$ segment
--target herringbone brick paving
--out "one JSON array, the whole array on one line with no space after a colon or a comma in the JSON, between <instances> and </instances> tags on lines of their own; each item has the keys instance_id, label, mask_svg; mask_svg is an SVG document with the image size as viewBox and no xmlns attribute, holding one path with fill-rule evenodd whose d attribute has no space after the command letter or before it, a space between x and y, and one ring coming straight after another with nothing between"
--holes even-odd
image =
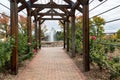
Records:
<instances>
[{"instance_id":1,"label":"herringbone brick paving","mask_svg":"<svg viewBox=\"0 0 120 80\"><path fill-rule=\"evenodd\" d=\"M42 48L30 63L18 76L16 80L85 80L85 78L81 71L79 70L72 60L65 52L61 47L50 47L52 48L48 47L50 48Z\"/></svg>"}]
</instances>

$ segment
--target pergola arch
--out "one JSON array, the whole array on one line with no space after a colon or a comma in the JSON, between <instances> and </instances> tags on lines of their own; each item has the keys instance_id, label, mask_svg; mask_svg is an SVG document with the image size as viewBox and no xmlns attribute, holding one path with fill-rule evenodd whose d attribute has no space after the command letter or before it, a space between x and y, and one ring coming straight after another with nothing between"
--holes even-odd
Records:
<instances>
[{"instance_id":1,"label":"pergola arch","mask_svg":"<svg viewBox=\"0 0 120 80\"><path fill-rule=\"evenodd\" d=\"M76 56L75 55L75 10L76 10L80 11L83 15L83 42L84 62L84 69L85 71L89 71L90 70L89 59L89 0L76 0L76 2L74 2L71 0L62 0L67 4L58 4L53 0L49 0L51 1L46 4L40 4L34 3L39 0L10 0L11 7L10 5L11 11L11 32L13 37L14 35L15 41L15 45L16 45L13 49L11 60L11 69L13 74L17 74L18 68L17 70L18 60L18 35L17 37L18 31L17 25L18 21L17 16L18 12L23 11L21 10L26 9L27 13L27 21L28 39L28 43L31 43L31 17L34 16L35 30L35 42L37 43L38 38L37 36L39 35L39 43L41 43L40 32L41 34L41 29L40 25L46 20L60 20L60 21L64 26L64 48L66 48L66 42L67 44L67 51L69 51L69 36L68 38L69 32L69 17L71 17L72 35L72 57ZM45 9L47 8L50 9L46 12L40 12ZM37 26L39 26L39 33L38 35L37 32ZM59 9L63 12L62 13L57 11L57 10L54 9ZM51 16L51 18L44 18L44 16ZM52 16L59 16L62 18L55 18ZM19 3L23 4L20 6L18 6ZM35 46L36 50L38 45L36 43L36 48ZM39 22L39 25L37 25L37 22ZM67 38L65 37L67 34ZM40 44L39 47L40 48L41 48Z\"/></svg>"}]
</instances>

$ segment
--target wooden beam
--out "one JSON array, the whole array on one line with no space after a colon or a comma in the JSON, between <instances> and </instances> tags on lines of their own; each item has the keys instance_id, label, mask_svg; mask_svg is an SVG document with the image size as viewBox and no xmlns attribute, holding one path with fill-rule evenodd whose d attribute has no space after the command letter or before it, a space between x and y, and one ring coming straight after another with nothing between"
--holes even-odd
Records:
<instances>
[{"instance_id":1,"label":"wooden beam","mask_svg":"<svg viewBox=\"0 0 120 80\"><path fill-rule=\"evenodd\" d=\"M66 14L67 12L69 15L69 11L65 8L58 8ZM53 9L53 12L58 13L58 12ZM57 4L53 2L53 6L54 5L58 5ZM51 3L48 4L49 6L50 4ZM71 7L70 4L69 6ZM62 16L61 15L61 17L62 17ZM52 4L51 4L51 5L52 5Z\"/></svg>"},{"instance_id":2,"label":"wooden beam","mask_svg":"<svg viewBox=\"0 0 120 80\"><path fill-rule=\"evenodd\" d=\"M82 13L83 13L83 8L77 7L77 10Z\"/></svg>"},{"instance_id":3,"label":"wooden beam","mask_svg":"<svg viewBox=\"0 0 120 80\"><path fill-rule=\"evenodd\" d=\"M23 11L21 10L25 9L25 5L21 5L23 6L18 7L18 12Z\"/></svg>"},{"instance_id":4,"label":"wooden beam","mask_svg":"<svg viewBox=\"0 0 120 80\"><path fill-rule=\"evenodd\" d=\"M40 24L44 23L45 20L40 21L41 23Z\"/></svg>"},{"instance_id":5,"label":"wooden beam","mask_svg":"<svg viewBox=\"0 0 120 80\"><path fill-rule=\"evenodd\" d=\"M71 20L72 32L72 57L75 57L76 53L75 52L75 38L76 40L75 31L75 14L71 16ZM75 13L75 11L72 12Z\"/></svg>"},{"instance_id":6,"label":"wooden beam","mask_svg":"<svg viewBox=\"0 0 120 80\"><path fill-rule=\"evenodd\" d=\"M66 13L60 13L55 10L53 10L53 13L58 14L65 14L63 15L58 15L63 18L64 18L65 15L66 17Z\"/></svg>"},{"instance_id":7,"label":"wooden beam","mask_svg":"<svg viewBox=\"0 0 120 80\"><path fill-rule=\"evenodd\" d=\"M41 49L41 33L42 35L41 30L41 23L42 23L40 19L39 21L39 30L38 34L39 42L39 49Z\"/></svg>"},{"instance_id":8,"label":"wooden beam","mask_svg":"<svg viewBox=\"0 0 120 80\"><path fill-rule=\"evenodd\" d=\"M37 13L43 10L45 8L37 8L31 12L32 16L35 16L35 13Z\"/></svg>"},{"instance_id":9,"label":"wooden beam","mask_svg":"<svg viewBox=\"0 0 120 80\"><path fill-rule=\"evenodd\" d=\"M81 3L81 0L77 0L77 1L72 7L71 11L79 8L81 13L82 12L83 12L82 8L78 6L83 3Z\"/></svg>"},{"instance_id":10,"label":"wooden beam","mask_svg":"<svg viewBox=\"0 0 120 80\"><path fill-rule=\"evenodd\" d=\"M24 9L26 8L30 8L30 5L28 4L29 3L24 0L21 0L22 5L19 7L18 8L18 12L19 12Z\"/></svg>"},{"instance_id":11,"label":"wooden beam","mask_svg":"<svg viewBox=\"0 0 120 80\"><path fill-rule=\"evenodd\" d=\"M74 4L75 3L70 0L63 0L71 6L74 5Z\"/></svg>"},{"instance_id":12,"label":"wooden beam","mask_svg":"<svg viewBox=\"0 0 120 80\"><path fill-rule=\"evenodd\" d=\"M37 20L41 20L39 19L41 18L45 15L39 15L41 16L37 18ZM50 13L52 11L50 10L47 11L47 12L44 13ZM36 12L37 14L38 16L38 12Z\"/></svg>"},{"instance_id":13,"label":"wooden beam","mask_svg":"<svg viewBox=\"0 0 120 80\"><path fill-rule=\"evenodd\" d=\"M37 18L37 22L38 21L44 16L42 14L41 16Z\"/></svg>"},{"instance_id":14,"label":"wooden beam","mask_svg":"<svg viewBox=\"0 0 120 80\"><path fill-rule=\"evenodd\" d=\"M38 13L38 15L51 16L51 15L56 16L63 16L61 17L66 16L64 13Z\"/></svg>"},{"instance_id":15,"label":"wooden beam","mask_svg":"<svg viewBox=\"0 0 120 80\"><path fill-rule=\"evenodd\" d=\"M75 4L73 1L69 0L64 0L65 2L72 6ZM76 0L79 2L83 5L84 0Z\"/></svg>"},{"instance_id":16,"label":"wooden beam","mask_svg":"<svg viewBox=\"0 0 120 80\"><path fill-rule=\"evenodd\" d=\"M31 9L27 9L27 30L28 42L28 54L30 51L30 47L32 43L32 35L31 22Z\"/></svg>"},{"instance_id":17,"label":"wooden beam","mask_svg":"<svg viewBox=\"0 0 120 80\"><path fill-rule=\"evenodd\" d=\"M46 12L44 13L37 13L37 14L42 16L46 15L50 15L53 14L51 9Z\"/></svg>"},{"instance_id":18,"label":"wooden beam","mask_svg":"<svg viewBox=\"0 0 120 80\"><path fill-rule=\"evenodd\" d=\"M26 2L25 0L21 0L19 1L23 4L19 7L18 8L18 12L19 12L26 8L30 8L32 6L29 5L29 1ZM32 4L38 0L29 0L31 1L31 5Z\"/></svg>"},{"instance_id":19,"label":"wooden beam","mask_svg":"<svg viewBox=\"0 0 120 80\"><path fill-rule=\"evenodd\" d=\"M66 38L65 29L66 25L65 27L65 21L63 22L64 34L64 44L63 48L65 49L66 42Z\"/></svg>"},{"instance_id":20,"label":"wooden beam","mask_svg":"<svg viewBox=\"0 0 120 80\"><path fill-rule=\"evenodd\" d=\"M37 1L39 0L30 0L32 4L33 3ZM17 2L21 2L25 0L17 0Z\"/></svg>"},{"instance_id":21,"label":"wooden beam","mask_svg":"<svg viewBox=\"0 0 120 80\"><path fill-rule=\"evenodd\" d=\"M90 59L89 54L89 0L86 0L86 2L84 2L83 7L83 54L84 52L83 57L83 63L84 71L89 71L90 70L90 66L89 57Z\"/></svg>"},{"instance_id":22,"label":"wooden beam","mask_svg":"<svg viewBox=\"0 0 120 80\"><path fill-rule=\"evenodd\" d=\"M30 0L32 4L37 1L39 0Z\"/></svg>"},{"instance_id":23,"label":"wooden beam","mask_svg":"<svg viewBox=\"0 0 120 80\"><path fill-rule=\"evenodd\" d=\"M67 35L66 33L67 37L67 51L69 51L69 22L67 20L66 24L67 30Z\"/></svg>"},{"instance_id":24,"label":"wooden beam","mask_svg":"<svg viewBox=\"0 0 120 80\"><path fill-rule=\"evenodd\" d=\"M35 14L40 12L42 10L46 8L36 8L36 9L32 11L32 16L35 16ZM47 5L51 4L50 3L50 2L46 4Z\"/></svg>"},{"instance_id":25,"label":"wooden beam","mask_svg":"<svg viewBox=\"0 0 120 80\"><path fill-rule=\"evenodd\" d=\"M69 5L62 5L56 4L58 5L53 5L49 4L51 5L41 4L32 4L32 8L68 8L66 9L71 8Z\"/></svg>"},{"instance_id":26,"label":"wooden beam","mask_svg":"<svg viewBox=\"0 0 120 80\"><path fill-rule=\"evenodd\" d=\"M59 20L62 25L64 25L64 22L61 20Z\"/></svg>"},{"instance_id":27,"label":"wooden beam","mask_svg":"<svg viewBox=\"0 0 120 80\"><path fill-rule=\"evenodd\" d=\"M64 18L40 18L40 20L67 20Z\"/></svg>"},{"instance_id":28,"label":"wooden beam","mask_svg":"<svg viewBox=\"0 0 120 80\"><path fill-rule=\"evenodd\" d=\"M38 15L34 16L35 20L34 22L35 26L35 49L37 52L37 46L38 46L37 42L38 38L38 34L37 23L37 16Z\"/></svg>"},{"instance_id":29,"label":"wooden beam","mask_svg":"<svg viewBox=\"0 0 120 80\"><path fill-rule=\"evenodd\" d=\"M76 9L82 13L83 13L83 9L80 7L78 6L84 2L81 0L77 0L77 2L75 4L73 1L69 0L63 0L66 2L70 5L71 5L71 9L73 9L71 11L75 9Z\"/></svg>"},{"instance_id":30,"label":"wooden beam","mask_svg":"<svg viewBox=\"0 0 120 80\"><path fill-rule=\"evenodd\" d=\"M15 39L15 41L12 52L11 57L11 73L15 75L18 73L18 19L17 6L17 2L15 2L12 0L10 0L10 14L11 12L10 16L11 14L10 18L11 22L10 20L11 32L11 37Z\"/></svg>"}]
</instances>

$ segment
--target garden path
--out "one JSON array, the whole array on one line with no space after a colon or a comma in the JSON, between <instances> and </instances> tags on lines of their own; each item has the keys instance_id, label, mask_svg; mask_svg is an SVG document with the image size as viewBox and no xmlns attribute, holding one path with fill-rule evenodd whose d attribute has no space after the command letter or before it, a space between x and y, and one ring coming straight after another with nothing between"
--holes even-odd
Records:
<instances>
[{"instance_id":1,"label":"garden path","mask_svg":"<svg viewBox=\"0 0 120 80\"><path fill-rule=\"evenodd\" d=\"M42 48L29 64L21 73L19 73L16 80L85 80L85 76L82 73L77 67L73 61L66 53L62 48L63 47L51 47L47 48Z\"/></svg>"}]
</instances>

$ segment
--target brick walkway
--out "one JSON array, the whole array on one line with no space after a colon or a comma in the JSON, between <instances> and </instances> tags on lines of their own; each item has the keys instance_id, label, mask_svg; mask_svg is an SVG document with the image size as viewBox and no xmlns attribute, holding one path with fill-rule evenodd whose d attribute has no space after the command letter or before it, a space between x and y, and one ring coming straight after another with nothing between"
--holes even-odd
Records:
<instances>
[{"instance_id":1,"label":"brick walkway","mask_svg":"<svg viewBox=\"0 0 120 80\"><path fill-rule=\"evenodd\" d=\"M18 76L16 80L85 80L85 77L84 76L79 70L72 60L65 52L62 48L58 47L57 48L53 47L55 48L42 48L41 50L30 63Z\"/></svg>"}]
</instances>

